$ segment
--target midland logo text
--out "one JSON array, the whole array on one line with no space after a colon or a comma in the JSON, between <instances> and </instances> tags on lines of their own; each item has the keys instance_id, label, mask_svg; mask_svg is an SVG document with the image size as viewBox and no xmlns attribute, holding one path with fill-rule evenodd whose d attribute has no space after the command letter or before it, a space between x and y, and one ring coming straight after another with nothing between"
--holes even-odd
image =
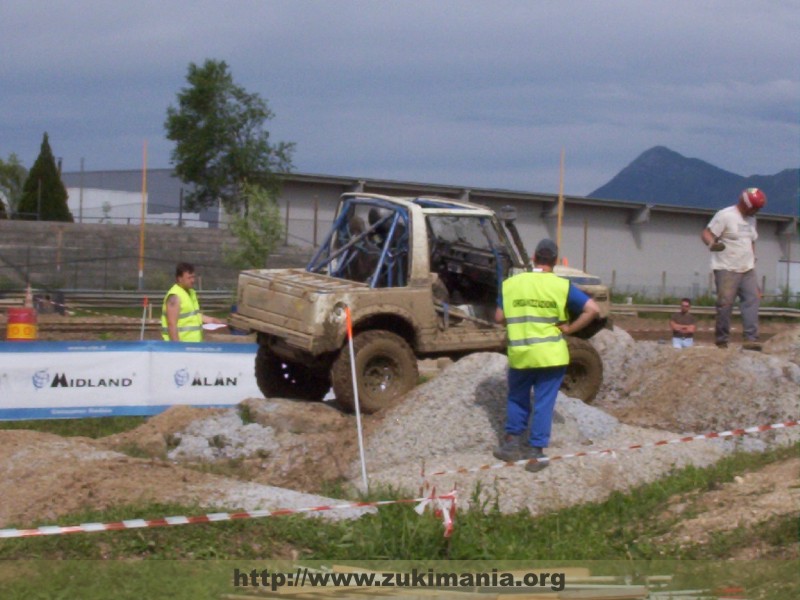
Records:
<instances>
[{"instance_id":1,"label":"midland logo text","mask_svg":"<svg viewBox=\"0 0 800 600\"><path fill-rule=\"evenodd\" d=\"M69 377L66 372L56 373L52 378L47 370L39 370L33 375L32 382L35 388L40 389L45 387L58 388L124 388L129 387L134 383L131 377Z\"/></svg>"}]
</instances>

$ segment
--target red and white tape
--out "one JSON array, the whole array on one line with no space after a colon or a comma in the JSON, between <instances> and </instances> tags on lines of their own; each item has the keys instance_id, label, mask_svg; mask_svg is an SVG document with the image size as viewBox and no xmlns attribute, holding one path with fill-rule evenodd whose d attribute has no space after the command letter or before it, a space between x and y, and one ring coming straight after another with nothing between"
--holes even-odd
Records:
<instances>
[{"instance_id":1,"label":"red and white tape","mask_svg":"<svg viewBox=\"0 0 800 600\"><path fill-rule=\"evenodd\" d=\"M0 529L0 539L32 537L69 534L74 533L89 533L170 526L251 519L357 508L367 508L398 504L419 504L415 509L421 515L427 507L434 509L435 514L443 519L446 538L452 533L454 516L456 507L456 490L448 494L408 499L350 503L334 505L323 505L307 508L246 511L231 513L213 513L191 516L172 516L155 519L134 519L105 523L88 523L70 526L45 526L29 529Z\"/></svg>"},{"instance_id":2,"label":"red and white tape","mask_svg":"<svg viewBox=\"0 0 800 600\"><path fill-rule=\"evenodd\" d=\"M544 463L590 456L613 455L619 452L644 449L682 443L740 436L793 427L799 425L800 421L794 420L780 423L770 424L710 433L632 445L615 449L593 450L545 457L537 459L524 459L514 462L507 462L481 465L477 467L467 468L463 467L453 470L437 471L427 474L428 477L470 473L510 467L523 466L529 463L540 462Z\"/></svg>"}]
</instances>

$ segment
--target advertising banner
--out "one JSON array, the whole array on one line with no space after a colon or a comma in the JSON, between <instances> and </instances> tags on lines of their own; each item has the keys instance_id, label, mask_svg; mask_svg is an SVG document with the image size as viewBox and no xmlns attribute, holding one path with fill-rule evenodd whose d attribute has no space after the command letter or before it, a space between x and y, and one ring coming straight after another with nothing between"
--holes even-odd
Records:
<instances>
[{"instance_id":1,"label":"advertising banner","mask_svg":"<svg viewBox=\"0 0 800 600\"><path fill-rule=\"evenodd\" d=\"M0 342L0 420L71 418L128 415L154 415L173 405L185 405L214 407L234 405L249 397L262 397L254 377L254 363L257 345L233 343L184 343L153 341L135 342Z\"/></svg>"}]
</instances>

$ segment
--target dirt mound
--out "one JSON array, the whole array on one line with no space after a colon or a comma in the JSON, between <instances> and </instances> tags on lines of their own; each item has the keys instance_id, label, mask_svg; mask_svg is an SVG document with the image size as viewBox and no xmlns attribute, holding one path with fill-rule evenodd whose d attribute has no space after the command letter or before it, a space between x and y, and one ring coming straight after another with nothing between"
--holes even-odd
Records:
<instances>
[{"instance_id":1,"label":"dirt mound","mask_svg":"<svg viewBox=\"0 0 800 600\"><path fill-rule=\"evenodd\" d=\"M800 365L800 327L795 326L784 329L768 340L764 345L763 349L764 353L781 356L794 363Z\"/></svg>"},{"instance_id":2,"label":"dirt mound","mask_svg":"<svg viewBox=\"0 0 800 600\"><path fill-rule=\"evenodd\" d=\"M120 453L101 449L91 440L83 438L63 438L50 434L27 431L0 431L0 495L4 499L0 506L0 523L52 522L62 515L90 508L101 509L125 503L182 501L190 504L201 499L198 493L198 486L209 479L203 474L163 462L135 459Z\"/></svg>"},{"instance_id":3,"label":"dirt mound","mask_svg":"<svg viewBox=\"0 0 800 600\"><path fill-rule=\"evenodd\" d=\"M104 447L122 452L137 453L142 453L152 457L165 457L174 435L184 429L190 424L195 421L207 418L212 414L222 412L222 409L197 408L186 406L174 406L161 413L150 418L140 426L132 430L104 438L100 444Z\"/></svg>"},{"instance_id":4,"label":"dirt mound","mask_svg":"<svg viewBox=\"0 0 800 600\"><path fill-rule=\"evenodd\" d=\"M134 430L99 440L101 447L136 453L192 466L213 464L235 476L259 483L285 487L295 490L317 492L327 483L341 479L351 460L356 456L357 445L352 418L325 404L273 398L269 399L248 399L236 408L222 409L204 409L185 407L172 407Z\"/></svg>"},{"instance_id":5,"label":"dirt mound","mask_svg":"<svg viewBox=\"0 0 800 600\"><path fill-rule=\"evenodd\" d=\"M604 394L600 395L594 405L612 414L625 423L645 427L656 427L672 431L698 433L780 422L798 417L798 387L800 383L800 367L782 358L736 348L721 350L713 346L701 346L680 350L653 342L634 342L635 350L615 362L610 354L603 354L606 369L617 374L609 380Z\"/></svg>"},{"instance_id":6,"label":"dirt mound","mask_svg":"<svg viewBox=\"0 0 800 600\"><path fill-rule=\"evenodd\" d=\"M163 460L134 458L120 453L103 449L102 444L86 438L63 438L50 434L28 431L0 431L0 515L0 527L8 527L12 522L25 527L37 524L54 524L64 515L90 509L103 509L116 506L150 503L178 503L206 508L220 508L250 510L275 510L280 508L331 504L332 499L252 482L244 482L188 468ZM365 512L360 509L317 513L325 519L353 518ZM153 518L167 515L147 515Z\"/></svg>"}]
</instances>

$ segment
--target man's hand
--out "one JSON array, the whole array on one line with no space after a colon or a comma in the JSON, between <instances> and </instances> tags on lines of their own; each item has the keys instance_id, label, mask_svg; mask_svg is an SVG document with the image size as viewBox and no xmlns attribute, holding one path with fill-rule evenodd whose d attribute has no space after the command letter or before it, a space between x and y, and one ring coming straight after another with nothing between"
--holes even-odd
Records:
<instances>
[{"instance_id":1,"label":"man's hand","mask_svg":"<svg viewBox=\"0 0 800 600\"><path fill-rule=\"evenodd\" d=\"M725 250L726 246L723 242L718 239L711 244L709 246L710 251L715 252L719 252Z\"/></svg>"}]
</instances>

